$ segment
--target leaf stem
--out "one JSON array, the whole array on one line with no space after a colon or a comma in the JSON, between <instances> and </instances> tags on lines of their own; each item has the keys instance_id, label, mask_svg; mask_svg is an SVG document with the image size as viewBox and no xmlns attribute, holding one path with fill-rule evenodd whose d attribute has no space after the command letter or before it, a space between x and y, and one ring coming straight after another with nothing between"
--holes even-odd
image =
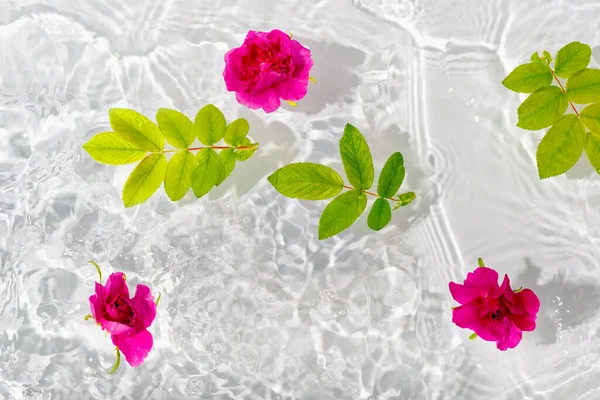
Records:
<instances>
[{"instance_id":1,"label":"leaf stem","mask_svg":"<svg viewBox=\"0 0 600 400\"><path fill-rule=\"evenodd\" d=\"M364 190L361 190L361 193L362 192L369 195L377 197L382 197L378 195L378 194ZM391 197L393 198L385 198L388 200L396 202L400 201L401 200ZM350 190L354 190L356 189L350 186L344 185L343 187Z\"/></svg>"},{"instance_id":2,"label":"leaf stem","mask_svg":"<svg viewBox=\"0 0 600 400\"><path fill-rule=\"evenodd\" d=\"M208 148L215 149L233 149L242 151L255 149L258 146L254 145L243 145L239 146L211 146L199 147L187 148L188 151L193 151L200 150ZM162 150L162 153L169 153L178 152L185 149L170 149L166 150Z\"/></svg>"},{"instance_id":3,"label":"leaf stem","mask_svg":"<svg viewBox=\"0 0 600 400\"><path fill-rule=\"evenodd\" d=\"M555 73L555 72L551 67L550 70L555 80L556 81L563 92L564 93L566 93L566 91L564 87ZM579 117L580 116L578 111L575 107L573 103L569 100L568 101L570 105L577 117Z\"/></svg>"}]
</instances>

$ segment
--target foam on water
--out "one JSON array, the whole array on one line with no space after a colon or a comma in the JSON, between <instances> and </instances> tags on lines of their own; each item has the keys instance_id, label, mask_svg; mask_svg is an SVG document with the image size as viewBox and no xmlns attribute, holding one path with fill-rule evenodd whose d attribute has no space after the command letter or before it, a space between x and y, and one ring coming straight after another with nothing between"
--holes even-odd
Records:
<instances>
[{"instance_id":1,"label":"foam on water","mask_svg":"<svg viewBox=\"0 0 600 400\"><path fill-rule=\"evenodd\" d=\"M462 399L590 400L600 398L600 303L598 253L600 242L600 179L583 160L565 176L538 181L534 152L543 132L526 132L515 127L519 97L500 86L504 75L536 50L553 50L574 39L595 45L600 3L590 1L504 0L365 0L297 1L293 0L141 1L5 0L0 5L0 239L0 397L8 399ZM80 147L93 135L108 129L108 108L129 107L151 116L161 107L177 108L191 116L205 103L218 104L230 121L237 116L249 119L251 136L262 146L252 159L240 165L226 182L200 201L190 195L175 205L160 191L144 205L125 210L119 192L131 168L97 165ZM377 170L393 150L404 153L407 175L403 188L417 192L417 201L396 213L388 229L371 233L364 216L349 230L327 241L317 241L317 223L325 203L292 200L277 194L265 177L280 166L296 161L324 162L341 172L337 143L347 121L360 128L369 142ZM222 83L223 53L241 43L248 29L289 31L313 52L317 82L302 102L269 115L240 107ZM469 333L452 324L447 282L462 280L480 256L519 286L532 288L542 300L536 332L526 333L518 349L498 352L493 343L467 340ZM95 259L106 272L124 271L130 284L144 283L163 295L152 330L156 345L141 368L122 366L115 376L105 374L114 361L113 346L96 325L84 321L96 273L86 260Z\"/></svg>"}]
</instances>

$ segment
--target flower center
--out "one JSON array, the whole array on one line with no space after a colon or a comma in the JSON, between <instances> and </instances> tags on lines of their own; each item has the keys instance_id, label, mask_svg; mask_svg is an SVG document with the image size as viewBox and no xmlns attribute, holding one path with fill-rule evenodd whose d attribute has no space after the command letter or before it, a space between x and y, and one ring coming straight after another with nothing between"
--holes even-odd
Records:
<instances>
[{"instance_id":1,"label":"flower center","mask_svg":"<svg viewBox=\"0 0 600 400\"><path fill-rule=\"evenodd\" d=\"M111 303L107 303L106 314L107 314L106 319L111 321L118 322L130 326L133 321L134 317L134 312L131 308L126 300L119 296Z\"/></svg>"}]
</instances>

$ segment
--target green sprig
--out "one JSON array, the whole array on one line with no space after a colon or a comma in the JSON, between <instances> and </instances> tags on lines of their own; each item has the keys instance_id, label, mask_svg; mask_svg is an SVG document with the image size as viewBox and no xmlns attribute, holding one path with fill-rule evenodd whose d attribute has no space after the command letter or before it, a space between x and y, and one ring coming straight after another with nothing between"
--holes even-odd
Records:
<instances>
[{"instance_id":1,"label":"green sprig","mask_svg":"<svg viewBox=\"0 0 600 400\"><path fill-rule=\"evenodd\" d=\"M512 91L532 94L518 107L518 126L527 130L537 130L550 127L538 146L536 157L539 178L544 179L563 174L575 165L584 151L595 170L600 174L600 69L588 68L592 52L589 45L578 42L572 42L561 48L557 53L553 63L552 55L546 50L541 58L537 52L532 55L529 63L518 66L502 81L503 85ZM580 113L574 104L589 104ZM570 106L573 114L564 114ZM567 80L565 86L560 78Z\"/></svg>"},{"instance_id":2,"label":"green sprig","mask_svg":"<svg viewBox=\"0 0 600 400\"><path fill-rule=\"evenodd\" d=\"M227 125L225 117L219 109L210 103L199 110L193 123L186 115L178 111L164 108L159 109L156 116L157 124L134 110L115 108L109 110L109 119L113 131L100 133L83 145L83 149L97 162L109 165L121 165L139 162L126 181L121 197L126 208L146 202L158 189L164 183L165 192L172 201L177 201L183 198L191 187L198 198L202 197L215 187L220 185L233 171L237 161L244 161L252 157L259 146L247 137L249 125L247 120L240 118ZM196 138L207 147L191 147ZM165 142L174 147L174 149L165 149ZM166 155L174 153L168 161ZM217 144L224 139L225 145ZM198 151L195 157L193 151Z\"/></svg>"},{"instance_id":3,"label":"green sprig","mask_svg":"<svg viewBox=\"0 0 600 400\"><path fill-rule=\"evenodd\" d=\"M320 240L329 238L349 228L364 212L367 206L367 195L377 197L368 215L367 224L373 230L378 231L384 228L391 220L392 209L389 202L397 203L393 210L411 203L417 197L413 191L396 195L405 177L404 159L400 152L393 153L386 162L380 174L377 186L377 193L368 191L374 184L374 167L370 150L364 137L359 130L350 124L347 124L339 144L340 153L344 169L351 186L345 185L342 177L328 166L307 162L292 163L281 168L268 177L269 182L281 194L287 197L308 200L323 200L335 197L325 208L319 220L318 236ZM340 194L343 189L348 189L348 192Z\"/></svg>"},{"instance_id":4,"label":"green sprig","mask_svg":"<svg viewBox=\"0 0 600 400\"><path fill-rule=\"evenodd\" d=\"M87 262L93 265L94 265L99 275L99 283L102 284L102 273L101 269L97 263L91 260L90 260Z\"/></svg>"},{"instance_id":5,"label":"green sprig","mask_svg":"<svg viewBox=\"0 0 600 400\"><path fill-rule=\"evenodd\" d=\"M120 350L119 349L115 347L116 355L116 360L113 366L108 372L108 374L114 374L117 370L120 364L121 354Z\"/></svg>"}]
</instances>

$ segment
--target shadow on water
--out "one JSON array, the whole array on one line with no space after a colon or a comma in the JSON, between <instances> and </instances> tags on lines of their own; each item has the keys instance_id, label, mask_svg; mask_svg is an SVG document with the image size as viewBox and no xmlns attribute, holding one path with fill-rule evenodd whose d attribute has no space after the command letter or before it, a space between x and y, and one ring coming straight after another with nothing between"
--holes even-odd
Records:
<instances>
[{"instance_id":1,"label":"shadow on water","mask_svg":"<svg viewBox=\"0 0 600 400\"><path fill-rule=\"evenodd\" d=\"M559 329L572 328L584 323L594 315L600 307L600 289L597 284L589 282L574 282L566 280L566 273L562 271L558 273L549 281L543 284L538 284L541 276L541 268L533 264L530 258L525 258L526 268L515 281L525 288L529 288L537 294L541 303L540 311L538 315L536 332L540 335L542 344L553 344L557 342ZM557 314L556 309L569 311Z\"/></svg>"},{"instance_id":2,"label":"shadow on water","mask_svg":"<svg viewBox=\"0 0 600 400\"><path fill-rule=\"evenodd\" d=\"M353 101L350 96L359 83L359 78L355 71L365 60L365 53L355 48L343 46L335 43L320 43L302 38L302 44L310 49L314 63L311 74L317 81L317 85L310 83L306 97L299 102L295 110L309 114L315 114L323 110L327 104L333 104L348 95L348 103Z\"/></svg>"}]
</instances>

